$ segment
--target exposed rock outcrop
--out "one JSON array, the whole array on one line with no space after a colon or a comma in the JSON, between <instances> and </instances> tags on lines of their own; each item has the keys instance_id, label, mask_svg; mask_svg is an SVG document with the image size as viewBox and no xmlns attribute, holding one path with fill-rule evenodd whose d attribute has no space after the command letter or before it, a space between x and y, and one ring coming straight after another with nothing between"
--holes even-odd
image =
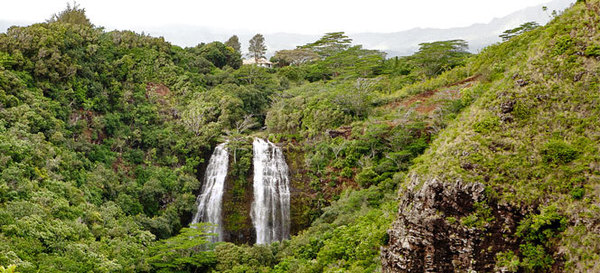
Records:
<instances>
[{"instance_id":1,"label":"exposed rock outcrop","mask_svg":"<svg viewBox=\"0 0 600 273\"><path fill-rule=\"evenodd\" d=\"M506 206L499 205L486 196L484 185L480 183L448 182L435 178L425 179L414 174L409 178L406 188L402 189L398 218L389 232L389 244L382 249L383 272L502 272L495 268L495 256L497 252L518 249L518 242L513 235L523 213ZM468 227L460 222L469 215L476 215L483 205L488 213L486 222L478 227Z\"/></svg>"}]
</instances>

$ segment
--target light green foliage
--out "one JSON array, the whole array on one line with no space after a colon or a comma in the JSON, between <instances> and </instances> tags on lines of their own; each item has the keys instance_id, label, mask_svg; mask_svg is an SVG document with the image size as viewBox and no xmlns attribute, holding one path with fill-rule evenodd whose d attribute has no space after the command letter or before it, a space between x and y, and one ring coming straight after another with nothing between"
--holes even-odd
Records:
<instances>
[{"instance_id":1,"label":"light green foliage","mask_svg":"<svg viewBox=\"0 0 600 273\"><path fill-rule=\"evenodd\" d=\"M6 267L2 266L0 266L0 273L17 273L16 269L16 265L10 265Z\"/></svg>"},{"instance_id":2,"label":"light green foliage","mask_svg":"<svg viewBox=\"0 0 600 273\"><path fill-rule=\"evenodd\" d=\"M467 42L463 40L450 40L446 41L441 41L429 43L423 43L419 44L419 51L410 58L414 65L419 68L421 73L428 77L434 76L452 68L464 64L465 59L471 54L467 52L468 46Z\"/></svg>"},{"instance_id":3,"label":"light green foliage","mask_svg":"<svg viewBox=\"0 0 600 273\"><path fill-rule=\"evenodd\" d=\"M184 217L193 213L201 173L198 167L225 131L236 129L236 121L247 115L256 116L255 121L262 122L271 93L281 88L275 75L259 71L252 86L233 68L231 56L239 58L239 54L219 43L184 49L168 44L162 39L125 31L104 32L87 24L56 22L37 24L27 27L13 27L0 37L0 189L0 264L16 264L19 272L86 272L147 271L152 268L144 258L150 244L157 239L171 237L190 221ZM216 65L224 65L224 70L217 69Z\"/></svg>"},{"instance_id":4,"label":"light green foliage","mask_svg":"<svg viewBox=\"0 0 600 273\"><path fill-rule=\"evenodd\" d=\"M74 24L91 25L91 23L85 14L85 9L79 7L79 6L75 1L72 5L68 2L66 9L58 13L53 15L48 21L50 23L56 22Z\"/></svg>"},{"instance_id":5,"label":"light green foliage","mask_svg":"<svg viewBox=\"0 0 600 273\"><path fill-rule=\"evenodd\" d=\"M585 50L598 43L599 2L595 0L577 4L545 26L537 28L485 49L468 60L465 66L469 73L480 75L481 84L471 88L479 93L467 108L433 142L425 154L417 159L411 174L449 181L481 183L492 191L485 193L500 203L526 210L515 234L505 234L506 238L516 241L512 253L506 250L497 256L497 268L503 267L512 272L585 271L598 271L595 260L600 247L592 241L598 236L592 234L598 225L577 224L599 216L597 206L592 205L597 198L598 178L596 178L599 146L596 132L600 125L597 121L598 78L583 76L595 74L600 64L597 58L585 55ZM479 217L477 208L474 213L461 221L477 227Z\"/></svg>"},{"instance_id":6,"label":"light green foliage","mask_svg":"<svg viewBox=\"0 0 600 273\"><path fill-rule=\"evenodd\" d=\"M312 43L307 44L301 47L302 48L309 49L315 52L322 57L329 57L344 51L349 48L352 41L344 32L331 32L326 34L318 40Z\"/></svg>"},{"instance_id":7,"label":"light green foliage","mask_svg":"<svg viewBox=\"0 0 600 273\"><path fill-rule=\"evenodd\" d=\"M197 224L187 228L183 228L178 235L165 240L160 241L150 248L151 255L147 258L147 262L157 269L158 272L171 272L175 271L182 272L186 272L198 270L206 270L212 266L216 261L215 251L213 251L208 239L210 234L205 233L206 224Z\"/></svg>"}]
</instances>

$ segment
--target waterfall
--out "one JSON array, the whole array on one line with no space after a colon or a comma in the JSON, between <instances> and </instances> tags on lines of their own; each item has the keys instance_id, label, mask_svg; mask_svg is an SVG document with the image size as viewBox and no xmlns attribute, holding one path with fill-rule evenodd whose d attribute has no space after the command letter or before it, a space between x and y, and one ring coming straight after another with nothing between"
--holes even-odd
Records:
<instances>
[{"instance_id":1,"label":"waterfall","mask_svg":"<svg viewBox=\"0 0 600 273\"><path fill-rule=\"evenodd\" d=\"M210 239L214 242L221 241L223 240L222 220L221 218L222 200L224 189L225 179L227 174L229 157L227 148L225 148L226 143L222 143L216 147L209 161L204 178L204 183L202 188L202 192L197 198L198 207L197 212L192 220L191 224L202 222L206 222L214 224L216 225L208 230L211 233L218 234Z\"/></svg>"},{"instance_id":2,"label":"waterfall","mask_svg":"<svg viewBox=\"0 0 600 273\"><path fill-rule=\"evenodd\" d=\"M252 220L256 233L256 244L265 244L289 238L290 222L290 195L289 188L288 167L286 163L281 149L270 142L261 139L255 138L253 144L253 154L254 176L253 182L254 196L254 200L252 204L251 213Z\"/></svg>"}]
</instances>

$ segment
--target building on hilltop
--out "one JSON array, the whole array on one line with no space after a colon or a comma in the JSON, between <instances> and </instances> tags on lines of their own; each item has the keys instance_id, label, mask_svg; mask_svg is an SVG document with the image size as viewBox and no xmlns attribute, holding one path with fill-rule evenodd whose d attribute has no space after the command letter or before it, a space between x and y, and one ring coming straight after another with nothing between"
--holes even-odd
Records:
<instances>
[{"instance_id":1,"label":"building on hilltop","mask_svg":"<svg viewBox=\"0 0 600 273\"><path fill-rule=\"evenodd\" d=\"M258 66L267 68L271 68L273 67L273 63L264 58L261 58L257 60L253 58L249 58L251 59L244 59L243 61L243 65L252 65L256 64Z\"/></svg>"}]
</instances>

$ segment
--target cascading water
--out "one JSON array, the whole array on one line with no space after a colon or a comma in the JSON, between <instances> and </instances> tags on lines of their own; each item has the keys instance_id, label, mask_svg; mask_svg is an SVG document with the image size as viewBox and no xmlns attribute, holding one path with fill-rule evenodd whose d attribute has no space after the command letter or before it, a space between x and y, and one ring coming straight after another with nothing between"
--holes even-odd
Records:
<instances>
[{"instance_id":1,"label":"cascading water","mask_svg":"<svg viewBox=\"0 0 600 273\"><path fill-rule=\"evenodd\" d=\"M254 200L252 204L251 213L252 220L256 233L256 244L265 244L289 238L290 222L290 197L288 171L288 167L286 163L281 149L270 142L261 139L255 138L253 144L253 154L254 176L253 186L254 190Z\"/></svg>"},{"instance_id":2,"label":"cascading water","mask_svg":"<svg viewBox=\"0 0 600 273\"><path fill-rule=\"evenodd\" d=\"M227 174L229 157L227 148L224 146L228 143L222 143L216 147L210 159L205 173L204 182L201 195L198 196L197 201L198 205L197 212L192 220L191 224L195 224L201 222L207 222L215 225L208 232L217 234L210 239L214 242L221 241L223 240L222 220L221 218L222 200L224 189L225 179Z\"/></svg>"}]
</instances>

